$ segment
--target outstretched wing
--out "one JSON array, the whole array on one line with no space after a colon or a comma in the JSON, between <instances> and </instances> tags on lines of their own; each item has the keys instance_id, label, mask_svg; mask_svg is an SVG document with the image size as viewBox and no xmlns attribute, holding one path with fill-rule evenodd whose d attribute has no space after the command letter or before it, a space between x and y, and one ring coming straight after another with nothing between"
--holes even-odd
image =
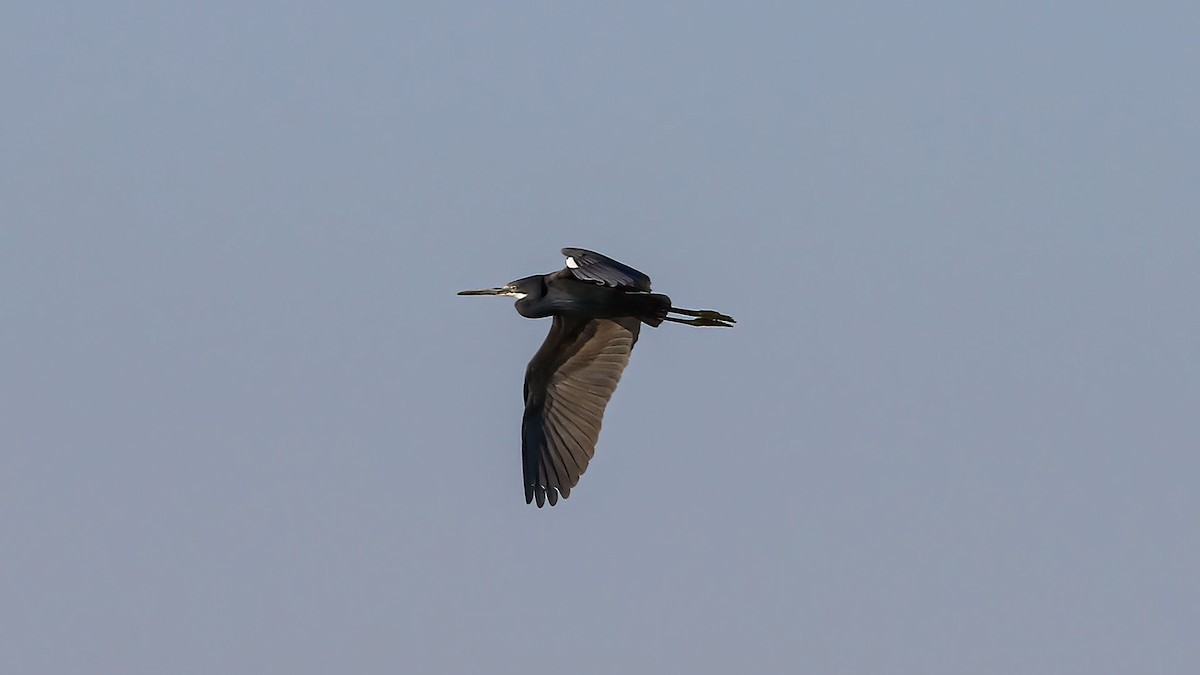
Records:
<instances>
[{"instance_id":1,"label":"outstretched wing","mask_svg":"<svg viewBox=\"0 0 1200 675\"><path fill-rule=\"evenodd\" d=\"M566 258L566 266L577 279L598 283L613 287L624 287L639 291L651 291L651 280L647 275L629 266L595 252L577 248L563 248L562 253Z\"/></svg>"},{"instance_id":2,"label":"outstretched wing","mask_svg":"<svg viewBox=\"0 0 1200 675\"><path fill-rule=\"evenodd\" d=\"M640 321L631 317L587 320L556 315L548 338L528 366L524 387L526 407L522 427L523 464L526 502L536 501L540 508L545 502L556 505L559 495L566 499L593 457L605 408L628 362L640 329Z\"/></svg>"}]
</instances>

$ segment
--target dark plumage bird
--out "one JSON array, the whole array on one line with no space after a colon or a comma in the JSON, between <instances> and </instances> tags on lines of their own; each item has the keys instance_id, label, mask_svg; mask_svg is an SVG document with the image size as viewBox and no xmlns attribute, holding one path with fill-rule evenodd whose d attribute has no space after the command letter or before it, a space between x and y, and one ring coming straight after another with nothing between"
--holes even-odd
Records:
<instances>
[{"instance_id":1,"label":"dark plumage bird","mask_svg":"<svg viewBox=\"0 0 1200 675\"><path fill-rule=\"evenodd\" d=\"M515 309L526 318L554 317L548 337L527 366L524 388L525 410L522 426L522 453L526 502L555 505L559 497L567 498L593 456L600 431L603 413L629 360L643 322L655 328L665 321L695 326L732 327L733 318L712 310L691 310L672 307L669 296L651 292L650 278L640 271L598 253L578 248L563 248L567 267L554 273L526 277L497 288L461 291L458 295L495 295L516 297Z\"/></svg>"}]
</instances>

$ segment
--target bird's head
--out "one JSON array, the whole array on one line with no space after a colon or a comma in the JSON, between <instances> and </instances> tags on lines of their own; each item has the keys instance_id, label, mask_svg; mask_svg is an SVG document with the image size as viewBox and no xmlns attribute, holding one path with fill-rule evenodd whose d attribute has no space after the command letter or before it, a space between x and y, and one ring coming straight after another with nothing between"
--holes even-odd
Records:
<instances>
[{"instance_id":1,"label":"bird's head","mask_svg":"<svg viewBox=\"0 0 1200 675\"><path fill-rule=\"evenodd\" d=\"M542 275L536 275L513 281L500 287L485 289L459 291L458 295L482 295L509 296L520 300L531 295L540 297L544 282Z\"/></svg>"}]
</instances>

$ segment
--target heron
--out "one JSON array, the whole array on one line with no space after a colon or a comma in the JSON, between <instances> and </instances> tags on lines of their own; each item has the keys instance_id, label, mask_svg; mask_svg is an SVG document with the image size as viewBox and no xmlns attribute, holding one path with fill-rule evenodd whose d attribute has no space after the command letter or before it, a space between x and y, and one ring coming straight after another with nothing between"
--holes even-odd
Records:
<instances>
[{"instance_id":1,"label":"heron","mask_svg":"<svg viewBox=\"0 0 1200 675\"><path fill-rule=\"evenodd\" d=\"M734 318L713 310L696 310L675 308L667 295L651 292L651 280L646 274L601 254L581 248L562 248L566 267L549 274L528 276L495 288L461 291L457 295L481 295L514 297L516 312L527 318L553 318L549 334L526 368L524 384L525 407L522 424L522 462L526 504L536 501L538 508L567 499L594 456L604 411L628 363L643 323L656 328L665 321L700 327L733 327Z\"/></svg>"}]
</instances>

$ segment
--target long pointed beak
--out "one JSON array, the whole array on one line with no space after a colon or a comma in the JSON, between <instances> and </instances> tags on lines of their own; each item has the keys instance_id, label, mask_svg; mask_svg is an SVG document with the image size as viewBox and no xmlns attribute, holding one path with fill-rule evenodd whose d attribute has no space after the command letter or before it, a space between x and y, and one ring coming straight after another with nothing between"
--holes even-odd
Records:
<instances>
[{"instance_id":1,"label":"long pointed beak","mask_svg":"<svg viewBox=\"0 0 1200 675\"><path fill-rule=\"evenodd\" d=\"M512 290L507 287L496 288L473 290L462 290L456 294L462 296L467 295L501 295Z\"/></svg>"}]
</instances>

